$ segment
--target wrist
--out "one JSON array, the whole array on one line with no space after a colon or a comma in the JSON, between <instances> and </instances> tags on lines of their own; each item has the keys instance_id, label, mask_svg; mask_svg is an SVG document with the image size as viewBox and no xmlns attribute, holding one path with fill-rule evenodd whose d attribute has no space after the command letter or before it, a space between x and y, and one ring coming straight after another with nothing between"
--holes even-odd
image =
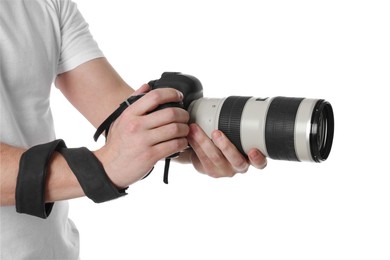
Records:
<instances>
[{"instance_id":1,"label":"wrist","mask_svg":"<svg viewBox=\"0 0 390 260\"><path fill-rule=\"evenodd\" d=\"M79 148L62 148L59 152L63 155L69 166L78 180L86 196L88 197L96 203L99 203L118 198L127 194L124 188L118 189L111 180L107 174L102 163L95 155L95 154L85 147Z\"/></svg>"},{"instance_id":2,"label":"wrist","mask_svg":"<svg viewBox=\"0 0 390 260\"><path fill-rule=\"evenodd\" d=\"M128 187L128 184L123 182L118 175L116 169L114 169L114 160L110 155L110 151L109 153L104 145L103 147L97 150L92 152L97 159L99 160L103 167L108 177L114 186L119 190L124 189Z\"/></svg>"}]
</instances>

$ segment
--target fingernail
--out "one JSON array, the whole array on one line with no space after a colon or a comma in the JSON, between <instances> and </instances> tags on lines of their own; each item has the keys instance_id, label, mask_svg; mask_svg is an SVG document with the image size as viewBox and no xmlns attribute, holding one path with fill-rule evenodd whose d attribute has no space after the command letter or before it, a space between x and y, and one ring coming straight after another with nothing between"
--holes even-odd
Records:
<instances>
[{"instance_id":1,"label":"fingernail","mask_svg":"<svg viewBox=\"0 0 390 260\"><path fill-rule=\"evenodd\" d=\"M177 92L179 96L180 100L182 100L184 96L183 93L177 90Z\"/></svg>"},{"instance_id":2,"label":"fingernail","mask_svg":"<svg viewBox=\"0 0 390 260\"><path fill-rule=\"evenodd\" d=\"M214 139L220 139L222 136L221 132L217 130L212 133L214 134L212 134Z\"/></svg>"},{"instance_id":3,"label":"fingernail","mask_svg":"<svg viewBox=\"0 0 390 260\"><path fill-rule=\"evenodd\" d=\"M262 159L264 160L261 162L263 163L255 166L260 169L264 169L267 165L267 159L265 158L263 159L261 154L259 151L255 150L256 151L251 152L250 156L253 161L257 161Z\"/></svg>"},{"instance_id":4,"label":"fingernail","mask_svg":"<svg viewBox=\"0 0 390 260\"><path fill-rule=\"evenodd\" d=\"M190 131L189 135L190 133L190 135L196 133L197 129L196 125L195 124L191 124L189 125Z\"/></svg>"},{"instance_id":5,"label":"fingernail","mask_svg":"<svg viewBox=\"0 0 390 260\"><path fill-rule=\"evenodd\" d=\"M143 84L143 86L142 87L146 90L150 90L150 88L149 84Z\"/></svg>"},{"instance_id":6,"label":"fingernail","mask_svg":"<svg viewBox=\"0 0 390 260\"><path fill-rule=\"evenodd\" d=\"M252 159L259 159L260 157L260 152L258 151L253 151L253 153L252 151L250 155Z\"/></svg>"}]
</instances>

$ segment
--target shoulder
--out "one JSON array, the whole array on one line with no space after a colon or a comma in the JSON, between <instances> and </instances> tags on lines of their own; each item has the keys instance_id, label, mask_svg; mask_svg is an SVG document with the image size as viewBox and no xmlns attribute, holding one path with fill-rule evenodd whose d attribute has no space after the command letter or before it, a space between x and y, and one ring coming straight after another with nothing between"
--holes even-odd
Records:
<instances>
[{"instance_id":1,"label":"shoulder","mask_svg":"<svg viewBox=\"0 0 390 260\"><path fill-rule=\"evenodd\" d=\"M71 0L40 0L40 1L45 3L50 10L54 11L59 15L66 13L73 10L77 9L77 5Z\"/></svg>"},{"instance_id":2,"label":"shoulder","mask_svg":"<svg viewBox=\"0 0 390 260\"><path fill-rule=\"evenodd\" d=\"M63 24L64 20L69 19L69 17L72 17L78 13L78 11L77 4L71 0L40 0L36 2L41 2L41 4L45 5L45 7L49 13L56 15Z\"/></svg>"}]
</instances>

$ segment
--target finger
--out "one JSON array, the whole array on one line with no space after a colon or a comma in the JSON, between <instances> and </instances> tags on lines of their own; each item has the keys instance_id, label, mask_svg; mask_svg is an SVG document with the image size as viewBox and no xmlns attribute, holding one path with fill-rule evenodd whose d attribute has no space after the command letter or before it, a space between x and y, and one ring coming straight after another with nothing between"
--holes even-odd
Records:
<instances>
[{"instance_id":1,"label":"finger","mask_svg":"<svg viewBox=\"0 0 390 260\"><path fill-rule=\"evenodd\" d=\"M183 94L179 91L175 89L169 88L164 88L160 89L153 90L147 93L141 98L131 105L134 114L139 115L143 115L149 112L151 112L155 109L160 105L172 102L181 102L183 98Z\"/></svg>"},{"instance_id":2,"label":"finger","mask_svg":"<svg viewBox=\"0 0 390 260\"><path fill-rule=\"evenodd\" d=\"M173 108L166 108L156 111L145 116L145 127L149 129L151 129L164 125L176 122L177 123L187 123L189 120L189 115L187 111L183 109L175 107L171 107Z\"/></svg>"},{"instance_id":3,"label":"finger","mask_svg":"<svg viewBox=\"0 0 390 260\"><path fill-rule=\"evenodd\" d=\"M152 155L154 160L157 161L167 157L171 155L182 151L188 146L188 142L186 138L178 138L174 139L159 143L151 147L150 155Z\"/></svg>"},{"instance_id":4,"label":"finger","mask_svg":"<svg viewBox=\"0 0 390 260\"><path fill-rule=\"evenodd\" d=\"M226 159L222 153L208 137L200 127L195 124L191 124L190 127L189 142L199 159L203 167L205 172L212 177L233 176L234 174L232 171L230 163Z\"/></svg>"},{"instance_id":5,"label":"finger","mask_svg":"<svg viewBox=\"0 0 390 260\"><path fill-rule=\"evenodd\" d=\"M207 156L202 147L191 134L187 138L188 142L192 149L193 155L192 153L191 159L192 163L197 171L201 172L202 173L207 174L207 169L214 168L214 164L212 162ZM193 132L192 128L189 132Z\"/></svg>"},{"instance_id":6,"label":"finger","mask_svg":"<svg viewBox=\"0 0 390 260\"><path fill-rule=\"evenodd\" d=\"M133 96L139 95L147 92L150 91L150 86L147 84L143 84L140 88L134 91L132 95Z\"/></svg>"},{"instance_id":7,"label":"finger","mask_svg":"<svg viewBox=\"0 0 390 260\"><path fill-rule=\"evenodd\" d=\"M192 147L191 148L189 152L187 152L186 156L188 156L189 160L192 164L195 169L199 172L205 174L206 174L206 170L205 170L203 165L201 161L200 161L198 156ZM191 143L190 145L192 146Z\"/></svg>"},{"instance_id":8,"label":"finger","mask_svg":"<svg viewBox=\"0 0 390 260\"><path fill-rule=\"evenodd\" d=\"M259 169L264 169L267 165L267 159L259 150L255 149L251 149L248 153L248 156L251 164L255 167Z\"/></svg>"},{"instance_id":9,"label":"finger","mask_svg":"<svg viewBox=\"0 0 390 260\"><path fill-rule=\"evenodd\" d=\"M148 140L151 145L155 145L156 144L174 139L180 138L184 138L188 135L189 131L189 126L186 124L173 123L165 125L162 126L149 131L148 136Z\"/></svg>"},{"instance_id":10,"label":"finger","mask_svg":"<svg viewBox=\"0 0 390 260\"><path fill-rule=\"evenodd\" d=\"M215 130L212 134L212 139L214 143L222 152L233 168L234 169L238 172L243 173L247 171L249 167L249 164L247 160L230 141L221 131L217 130Z\"/></svg>"}]
</instances>

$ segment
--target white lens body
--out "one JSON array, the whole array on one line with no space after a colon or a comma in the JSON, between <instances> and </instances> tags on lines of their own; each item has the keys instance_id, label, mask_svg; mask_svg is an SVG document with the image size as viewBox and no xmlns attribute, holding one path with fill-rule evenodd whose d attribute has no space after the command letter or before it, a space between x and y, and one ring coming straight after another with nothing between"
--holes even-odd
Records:
<instances>
[{"instance_id":1,"label":"white lens body","mask_svg":"<svg viewBox=\"0 0 390 260\"><path fill-rule=\"evenodd\" d=\"M221 108L226 98L219 99L215 98L201 98L196 100L191 103L188 109L190 116L190 123L194 123L198 124L207 135L211 138L211 134L214 130L218 129L218 125Z\"/></svg>"},{"instance_id":2,"label":"white lens body","mask_svg":"<svg viewBox=\"0 0 390 260\"><path fill-rule=\"evenodd\" d=\"M264 131L266 115L270 101L270 99L260 99L252 97L247 102L242 113L240 129L241 144L245 153L248 153L250 149L255 148L259 149L265 156L268 156L265 141ZM188 109L190 116L190 123L195 123L199 125L207 135L211 138L211 133L218 128L220 112L223 104L226 98L221 99L213 98L202 98L192 102Z\"/></svg>"},{"instance_id":3,"label":"white lens body","mask_svg":"<svg viewBox=\"0 0 390 260\"><path fill-rule=\"evenodd\" d=\"M243 109L240 124L240 138L242 147L246 155L252 147L259 149L265 156L270 157L267 151L265 130L268 111L269 107L272 102L273 98L259 98L251 97L246 103ZM295 119L294 130L294 142L296 155L299 161L314 161L311 154L310 145L311 117L316 103L319 99L303 99L299 106ZM211 139L212 132L218 128L221 109L226 98L219 99L217 98L201 98L192 102L188 109L190 116L190 123L197 123Z\"/></svg>"},{"instance_id":4,"label":"white lens body","mask_svg":"<svg viewBox=\"0 0 390 260\"><path fill-rule=\"evenodd\" d=\"M300 162L301 161L307 161L314 162L313 158L311 154L310 142L311 124L311 120L314 108L318 100L319 99L303 99L298 109L295 121L295 146L296 154Z\"/></svg>"}]
</instances>

